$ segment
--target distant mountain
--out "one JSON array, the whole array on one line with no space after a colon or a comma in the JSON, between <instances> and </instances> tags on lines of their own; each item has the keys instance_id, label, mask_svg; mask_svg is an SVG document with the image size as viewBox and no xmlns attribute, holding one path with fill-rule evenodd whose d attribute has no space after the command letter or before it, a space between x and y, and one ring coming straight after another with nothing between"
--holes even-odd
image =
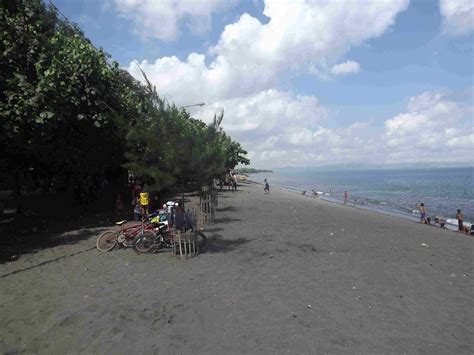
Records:
<instances>
[{"instance_id":1,"label":"distant mountain","mask_svg":"<svg viewBox=\"0 0 474 355\"><path fill-rule=\"evenodd\" d=\"M431 162L427 163L408 163L386 164L373 164L355 163L339 164L318 166L296 167L283 167L274 169L275 172L295 172L318 171L332 171L355 170L376 170L399 169L423 169L446 168L474 167L474 163L460 162Z\"/></svg>"},{"instance_id":2,"label":"distant mountain","mask_svg":"<svg viewBox=\"0 0 474 355\"><path fill-rule=\"evenodd\" d=\"M273 171L271 170L258 169L252 168L240 168L238 169L234 169L238 172L244 174L260 173L263 172L273 173Z\"/></svg>"}]
</instances>

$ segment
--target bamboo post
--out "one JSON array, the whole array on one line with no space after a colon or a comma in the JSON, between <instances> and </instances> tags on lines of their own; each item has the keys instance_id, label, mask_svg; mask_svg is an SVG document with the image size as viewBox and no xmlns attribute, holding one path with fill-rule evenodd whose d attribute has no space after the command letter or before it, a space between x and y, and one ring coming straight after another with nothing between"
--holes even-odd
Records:
<instances>
[{"instance_id":1,"label":"bamboo post","mask_svg":"<svg viewBox=\"0 0 474 355\"><path fill-rule=\"evenodd\" d=\"M192 247L191 242L190 244L189 233L187 233L186 240L187 240L188 248L188 256L191 257L193 256Z\"/></svg>"},{"instance_id":2,"label":"bamboo post","mask_svg":"<svg viewBox=\"0 0 474 355\"><path fill-rule=\"evenodd\" d=\"M184 256L186 259L187 255L187 239L185 235L183 236L184 238L183 237L184 244L183 242L184 246Z\"/></svg>"},{"instance_id":3,"label":"bamboo post","mask_svg":"<svg viewBox=\"0 0 474 355\"><path fill-rule=\"evenodd\" d=\"M181 258L182 258L182 254L183 256L182 252L181 239L181 235L179 231L177 231L177 237L179 245L180 257Z\"/></svg>"},{"instance_id":4,"label":"bamboo post","mask_svg":"<svg viewBox=\"0 0 474 355\"><path fill-rule=\"evenodd\" d=\"M194 243L197 243L195 244L196 248L196 256L199 252L199 244L197 238L197 234L195 233L193 233Z\"/></svg>"}]
</instances>

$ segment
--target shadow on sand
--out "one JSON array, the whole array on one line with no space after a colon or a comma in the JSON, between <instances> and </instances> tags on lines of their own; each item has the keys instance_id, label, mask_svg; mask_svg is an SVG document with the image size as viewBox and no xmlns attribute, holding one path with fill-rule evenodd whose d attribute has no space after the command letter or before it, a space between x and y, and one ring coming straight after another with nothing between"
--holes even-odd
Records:
<instances>
[{"instance_id":1,"label":"shadow on sand","mask_svg":"<svg viewBox=\"0 0 474 355\"><path fill-rule=\"evenodd\" d=\"M215 227L213 228L204 228L204 232L207 233L212 233L219 232L224 230L224 228L219 227Z\"/></svg>"},{"instance_id":2,"label":"shadow on sand","mask_svg":"<svg viewBox=\"0 0 474 355\"><path fill-rule=\"evenodd\" d=\"M216 233L211 236L207 237L206 245L203 251L205 253L224 253L232 251L243 245L248 243L252 241L252 239L244 238L233 239L231 240L222 238L222 235Z\"/></svg>"},{"instance_id":3,"label":"shadow on sand","mask_svg":"<svg viewBox=\"0 0 474 355\"><path fill-rule=\"evenodd\" d=\"M214 223L212 224L227 223L243 221L241 219L237 218L225 217L221 217L223 218L214 218L212 222Z\"/></svg>"},{"instance_id":4,"label":"shadow on sand","mask_svg":"<svg viewBox=\"0 0 474 355\"><path fill-rule=\"evenodd\" d=\"M114 226L105 215L90 215L80 221L54 221L43 219L33 220L24 216L18 217L8 225L3 225L1 229L2 240L0 242L0 264L16 261L24 254L34 253L40 250L51 248L61 245L71 245L90 238L96 235L101 231Z\"/></svg>"},{"instance_id":5,"label":"shadow on sand","mask_svg":"<svg viewBox=\"0 0 474 355\"><path fill-rule=\"evenodd\" d=\"M223 208L219 208L218 207L217 212L234 212L239 210L236 207L232 206L228 206Z\"/></svg>"},{"instance_id":6,"label":"shadow on sand","mask_svg":"<svg viewBox=\"0 0 474 355\"><path fill-rule=\"evenodd\" d=\"M0 279L3 278L22 272L37 268L38 267L52 263L64 259L88 252L97 249L94 247L92 247L87 249L61 256L48 260L42 262L22 269L17 270L1 275L0 274Z\"/></svg>"}]
</instances>

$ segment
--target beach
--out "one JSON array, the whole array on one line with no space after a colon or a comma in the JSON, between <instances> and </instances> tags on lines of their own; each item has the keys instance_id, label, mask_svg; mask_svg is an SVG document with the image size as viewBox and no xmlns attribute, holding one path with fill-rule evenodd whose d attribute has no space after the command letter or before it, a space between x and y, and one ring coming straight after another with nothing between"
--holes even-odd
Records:
<instances>
[{"instance_id":1,"label":"beach","mask_svg":"<svg viewBox=\"0 0 474 355\"><path fill-rule=\"evenodd\" d=\"M95 238L104 227L78 228L57 236L68 241L0 265L1 300L0 309L0 350L4 353L120 353L368 353L474 353L474 325L473 276L474 238L461 234L374 212L302 196L288 191L272 189L270 194L264 194L262 185L247 182L239 185L237 191L224 191L219 194L219 204L213 224L205 226L203 231L208 239L206 249L198 257L182 260L171 257L169 252L138 256L131 248L102 253L95 249Z\"/></svg>"}]
</instances>

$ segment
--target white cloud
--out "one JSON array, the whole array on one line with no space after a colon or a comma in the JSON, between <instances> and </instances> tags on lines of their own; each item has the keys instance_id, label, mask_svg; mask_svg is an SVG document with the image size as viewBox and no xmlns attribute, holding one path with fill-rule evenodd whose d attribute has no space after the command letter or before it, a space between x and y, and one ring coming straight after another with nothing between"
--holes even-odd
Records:
<instances>
[{"instance_id":1,"label":"white cloud","mask_svg":"<svg viewBox=\"0 0 474 355\"><path fill-rule=\"evenodd\" d=\"M474 129L472 125L472 101L457 101L443 93L425 92L418 96L410 98L407 108L407 112L401 113L385 122L385 137L387 148L387 156L389 160L400 161L446 160L457 161L471 161L474 148L473 139Z\"/></svg>"},{"instance_id":2,"label":"white cloud","mask_svg":"<svg viewBox=\"0 0 474 355\"><path fill-rule=\"evenodd\" d=\"M456 36L468 34L474 30L474 2L471 0L440 0L439 4L440 10L443 20L444 31L449 34Z\"/></svg>"},{"instance_id":3,"label":"white cloud","mask_svg":"<svg viewBox=\"0 0 474 355\"><path fill-rule=\"evenodd\" d=\"M267 0L264 13L270 19L266 24L247 14L242 15L236 22L225 27L217 43L205 54L192 53L184 60L174 56L158 58L153 62L142 61L140 64L163 97L181 106L206 101L204 108L193 108L192 115L209 122L215 112L222 108L226 109L222 127L247 149L253 165L263 167L356 161L374 162L426 160L430 159L467 160L471 153L468 148L472 140L472 126L466 118L470 112L465 105L443 94L427 92L410 99L406 111L386 121L384 127L378 127L371 122L356 122L345 128L331 128L327 123L332 114L312 95L298 95L276 89L281 75L307 73L312 70L326 76L355 72L360 69L358 63L350 61L337 64L350 48L359 45L364 41L381 35L393 24L398 13L407 7L408 1L372 1L368 2L318 1L275 1ZM141 79L141 74L133 61L127 69L137 78ZM133 4L139 0L128 0Z\"/></svg>"},{"instance_id":4,"label":"white cloud","mask_svg":"<svg viewBox=\"0 0 474 355\"><path fill-rule=\"evenodd\" d=\"M194 112L194 116L203 120L208 123L215 112L225 107L225 117L223 123L224 129L232 134L239 134L245 132L246 136L250 130L252 135L261 137L276 135L281 136L286 130L303 126L309 128L313 128L318 127L319 123L327 117L328 110L320 104L316 98L312 96L306 96L294 95L290 92L284 92L273 89L270 89L253 95L225 100L218 101L199 110Z\"/></svg>"},{"instance_id":5,"label":"white cloud","mask_svg":"<svg viewBox=\"0 0 474 355\"><path fill-rule=\"evenodd\" d=\"M273 90L267 90L251 96L219 102L217 105L227 107L223 124L224 128L248 150L254 166L273 167L295 165L329 164L347 162L390 163L410 162L471 161L474 148L474 129L472 123L473 104L471 97L451 95L435 92L425 92L408 100L406 111L386 120L382 128L371 120L354 122L346 127L330 128L331 112L311 96L296 96L290 93ZM218 106L201 110L196 116L202 118L210 118Z\"/></svg>"},{"instance_id":6,"label":"white cloud","mask_svg":"<svg viewBox=\"0 0 474 355\"><path fill-rule=\"evenodd\" d=\"M332 74L337 75L344 75L348 74L357 73L360 71L360 64L357 62L350 60L333 66L332 65L331 72Z\"/></svg>"},{"instance_id":7,"label":"white cloud","mask_svg":"<svg viewBox=\"0 0 474 355\"><path fill-rule=\"evenodd\" d=\"M245 96L273 88L277 85L279 76L287 71L298 73L312 70L328 71L328 63L334 63L351 48L368 39L380 36L393 24L398 13L408 6L408 0L389 0L357 3L340 1L328 2L324 1L266 0L264 14L271 19L265 24L247 14L243 14L238 21L225 27L216 45L209 49L209 58L202 54L192 53L183 61L175 57L160 57L153 63L144 61L140 64L162 93L170 96L176 102L189 102L194 100L212 102L219 100ZM133 62L129 65L129 71L138 78L142 77ZM113 0L136 4L139 0ZM144 22L156 22L151 14Z\"/></svg>"},{"instance_id":8,"label":"white cloud","mask_svg":"<svg viewBox=\"0 0 474 355\"><path fill-rule=\"evenodd\" d=\"M175 40L179 37L180 31L180 24L185 23L191 31L198 34L206 32L210 30L211 26L212 15L216 13L224 11L234 5L236 1L230 0L123 0L109 0L111 5L115 8L119 15L134 22L137 32L146 37L156 38L164 40Z\"/></svg>"},{"instance_id":9,"label":"white cloud","mask_svg":"<svg viewBox=\"0 0 474 355\"><path fill-rule=\"evenodd\" d=\"M364 135L370 125L368 122L357 122L347 128L332 129L322 126L330 116L329 110L320 104L314 96L301 96L286 92L270 89L253 95L217 102L193 112L194 116L209 122L214 112L218 111L221 107L225 107L225 116L222 124L226 132L243 144L249 152L249 156L255 166L272 167L296 164L300 165L304 163L313 164L333 159L340 160L361 155L366 156L371 148L365 144Z\"/></svg>"}]
</instances>

